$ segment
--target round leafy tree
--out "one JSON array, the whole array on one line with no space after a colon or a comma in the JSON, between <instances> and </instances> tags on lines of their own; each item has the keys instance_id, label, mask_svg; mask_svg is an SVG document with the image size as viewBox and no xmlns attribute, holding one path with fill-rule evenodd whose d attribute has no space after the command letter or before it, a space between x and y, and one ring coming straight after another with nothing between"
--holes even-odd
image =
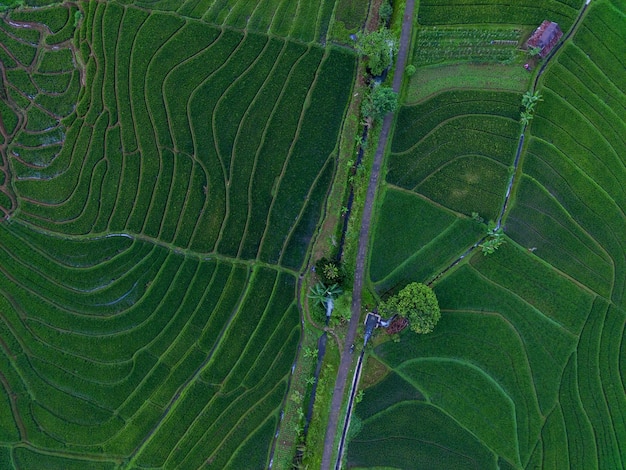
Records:
<instances>
[{"instance_id":1,"label":"round leafy tree","mask_svg":"<svg viewBox=\"0 0 626 470\"><path fill-rule=\"evenodd\" d=\"M376 31L367 33L361 32L357 32L356 37L356 49L358 53L367 57L367 65L372 75L377 76L381 75L386 68L392 65L394 55L398 49L397 41L389 29L383 27Z\"/></svg>"},{"instance_id":2,"label":"round leafy tree","mask_svg":"<svg viewBox=\"0 0 626 470\"><path fill-rule=\"evenodd\" d=\"M378 308L380 314L385 317L396 314L402 317L408 318L411 330L417 333L425 334L432 332L441 317L440 309L438 303L435 293L427 286L421 283L414 282L409 284L405 287L396 295L389 298L381 303Z\"/></svg>"},{"instance_id":3,"label":"round leafy tree","mask_svg":"<svg viewBox=\"0 0 626 470\"><path fill-rule=\"evenodd\" d=\"M392 88L384 86L375 86L366 97L362 105L362 112L365 118L369 120L369 124L371 125L371 121L382 120L388 112L393 112L397 109L398 103L398 95Z\"/></svg>"}]
</instances>

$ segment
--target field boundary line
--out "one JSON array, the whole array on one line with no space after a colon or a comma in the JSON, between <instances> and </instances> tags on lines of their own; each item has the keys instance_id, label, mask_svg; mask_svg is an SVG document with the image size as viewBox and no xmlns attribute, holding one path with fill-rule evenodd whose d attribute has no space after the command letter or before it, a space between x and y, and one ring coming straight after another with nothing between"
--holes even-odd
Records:
<instances>
[{"instance_id":1,"label":"field boundary line","mask_svg":"<svg viewBox=\"0 0 626 470\"><path fill-rule=\"evenodd\" d=\"M136 118L137 112L133 104L130 71L132 67L133 55L139 33L146 23L151 14L147 14L137 27L132 36L133 39L130 45L128 56L128 83L123 86L127 89L129 102L128 107L130 114L129 118L132 120L132 128L127 131L132 132L136 147L133 152L140 152L140 143L138 137L137 120ZM142 158L139 158L139 167L138 172L137 187L133 195L133 201L131 205L131 210L129 211L123 226L127 227L135 211L140 188L142 170L144 166ZM122 27L127 12L130 8L125 7L123 16L120 22L120 30L123 31ZM116 87L116 96L118 104L118 109L123 109L120 105L120 98ZM118 53L119 49L116 49L116 62L117 64ZM123 136L122 138L122 148L124 149ZM116 83L118 83L118 77L116 77ZM122 42L118 40L118 45Z\"/></svg>"},{"instance_id":2,"label":"field boundary line","mask_svg":"<svg viewBox=\"0 0 626 470\"><path fill-rule=\"evenodd\" d=\"M531 175L524 173L523 177L528 179L540 189L544 195L548 196L554 203L565 215L570 222L580 229L580 232L586 236L588 240L592 243L598 251L592 250L595 253L602 258L608 263L612 265L613 275L615 271L615 262L611 255L592 235L587 228L583 227L579 221L572 216L570 211L562 204L562 202L553 196L551 194L541 182ZM519 201L515 204L523 207L527 207L553 218L550 213L538 210L538 208L525 203L520 203ZM539 158L536 154L530 152L529 154Z\"/></svg>"},{"instance_id":3,"label":"field boundary line","mask_svg":"<svg viewBox=\"0 0 626 470\"><path fill-rule=\"evenodd\" d=\"M411 191L418 192L418 188L449 166L461 160L473 157L477 159L483 159L503 168L503 169L507 169L511 166L503 163L489 156L475 153L470 153L466 154L455 155L454 158L447 160L440 165L439 165L432 171L424 176L414 187L410 188ZM498 192L483 189L485 192L493 194L495 196L499 196Z\"/></svg>"},{"instance_id":4,"label":"field boundary line","mask_svg":"<svg viewBox=\"0 0 626 470\"><path fill-rule=\"evenodd\" d=\"M120 236L129 238L164 248L174 254L184 256L195 257L205 261L212 260L216 260L226 262L235 265L244 265L252 267L256 266L265 267L278 271L287 273L297 277L299 273L292 269L282 266L265 262L257 259L252 259L234 258L214 252L199 252L174 245L170 242L166 242L143 234L138 234L130 231L114 232L91 233L82 235L62 234L41 227L20 219L19 224L28 227L36 232L52 236L54 238L59 238L61 235L69 240L96 240L109 237Z\"/></svg>"},{"instance_id":5,"label":"field boundary line","mask_svg":"<svg viewBox=\"0 0 626 470\"><path fill-rule=\"evenodd\" d=\"M300 107L300 112L295 132L290 144L280 172L277 178L277 182L273 190L274 194L267 213L265 228L261 237L257 254L258 259L263 250L269 228L274 206L278 196L288 166L292 156L294 148L299 140L300 134L305 116L310 105L311 96L316 85L320 74L320 70L324 61L328 54L328 50L325 50L316 67L314 77L309 86L304 99ZM311 51L313 46L309 45L307 49L307 56ZM282 258L282 248L280 257ZM289 79L292 78L290 73ZM306 56L304 55L301 58Z\"/></svg>"},{"instance_id":6,"label":"field boundary line","mask_svg":"<svg viewBox=\"0 0 626 470\"><path fill-rule=\"evenodd\" d=\"M486 89L471 87L455 86L453 87L449 87L434 92L416 101L408 101L403 104L403 106L412 107L421 105L443 93L452 92L477 91L485 91L485 90L498 93L499 94L505 93L516 94L522 93L512 89L506 88L490 88ZM492 101L499 102L494 100ZM419 74L419 67L418 72Z\"/></svg>"},{"instance_id":7,"label":"field boundary line","mask_svg":"<svg viewBox=\"0 0 626 470\"><path fill-rule=\"evenodd\" d=\"M42 347L46 347L57 351L65 355L69 355L89 362L106 365L125 363L130 363L132 359L115 362L106 362L98 361L93 358L76 354L74 352L61 349L54 345L43 341L36 335L32 331L26 322L20 321L21 326L34 338L37 338L37 343ZM16 329L3 313L0 316L15 339L19 343L22 350L25 354L29 354L33 357L39 358L34 349L24 344L20 336L16 333ZM26 318L26 314L22 308L18 306L16 302L4 289L0 288L0 292L7 300L11 305L15 313L19 320ZM25 381L19 372L20 368L15 367L23 382Z\"/></svg>"},{"instance_id":8,"label":"field boundary line","mask_svg":"<svg viewBox=\"0 0 626 470\"><path fill-rule=\"evenodd\" d=\"M157 48L151 50L151 55L145 67L140 96L133 96L133 84L137 82L132 75L133 63L140 60L135 51L135 42L131 51L131 62L129 70L130 102L134 118L138 112L138 108L145 108L145 113L150 125L142 134L137 127L137 120L134 119L136 140L141 153L139 177L136 193L136 198L131 211L129 219L132 223L136 213L141 214L141 205L136 202L142 198L142 194L148 192L145 188L146 173L150 174L146 169L153 166L157 167L155 178L158 183L163 167L162 156L158 144L159 140L147 92L147 83L150 69L156 57L173 37L182 29L185 22L177 26ZM139 232L145 231L147 220L154 203L156 184L149 184L149 201L140 224ZM136 37L140 37L145 26L152 17L159 14L150 13L137 32ZM154 157L147 161L146 155L150 155L150 150L154 150ZM163 215L167 213L167 204ZM149 138L145 137L149 131ZM149 142L149 148L145 143ZM161 221L163 223L164 215Z\"/></svg>"},{"instance_id":9,"label":"field boundary line","mask_svg":"<svg viewBox=\"0 0 626 470\"><path fill-rule=\"evenodd\" d=\"M406 194L411 195L424 201L440 209L450 215L459 218L469 218L464 213L457 212L452 209L445 206L429 198L421 193L416 192L410 189L391 183L385 181L383 184L390 190L401 192Z\"/></svg>"},{"instance_id":10,"label":"field boundary line","mask_svg":"<svg viewBox=\"0 0 626 470\"><path fill-rule=\"evenodd\" d=\"M36 447L28 441L23 441L13 444L13 448L21 448L30 450L36 453L57 457L66 458L73 458L81 461L104 462L113 462L119 465L121 462L120 456L112 456L109 458L104 457L102 453L95 454L93 453L82 453L67 451L57 451L42 447Z\"/></svg>"},{"instance_id":11,"label":"field boundary line","mask_svg":"<svg viewBox=\"0 0 626 470\"><path fill-rule=\"evenodd\" d=\"M200 308L204 303L212 288L218 271L218 262L216 262L209 281L206 285L202 295L196 307L190 315L189 319L176 337L178 340L186 331L195 326L191 323L196 316ZM170 366L172 370L180 365L190 354L192 348L189 348L185 353L181 355L179 360ZM168 353L175 347L176 339L164 351L158 359L167 358ZM201 270L201 263L198 263L198 270ZM198 274L194 274L194 278Z\"/></svg>"},{"instance_id":12,"label":"field boundary line","mask_svg":"<svg viewBox=\"0 0 626 470\"><path fill-rule=\"evenodd\" d=\"M274 103L266 121L259 143L255 153L253 168L250 177L248 187L248 199L250 206L247 216L243 237L240 243L239 253L245 245L251 218L253 205L252 203L253 181L256 174L257 165L261 152L266 144L267 133L272 121L279 106L293 77L295 69L299 66L300 62L309 54L310 48L304 48L302 53L292 64L279 94ZM264 235L259 241L255 259L259 260ZM265 220L267 223L271 206L270 204ZM272 74L277 70L274 67ZM286 48L288 41L285 41ZM272 196L272 201L275 199Z\"/></svg>"},{"instance_id":13,"label":"field boundary line","mask_svg":"<svg viewBox=\"0 0 626 470\"><path fill-rule=\"evenodd\" d=\"M257 427L253 429L247 437L242 441L240 445L231 456L225 463L225 468L233 468L229 467L230 463L240 450L241 447L250 441L250 440L256 433L260 429L269 421L275 417L275 415L280 408L280 405L271 412ZM269 464L270 451L269 453L268 451L266 459L266 465L270 465Z\"/></svg>"},{"instance_id":14,"label":"field boundary line","mask_svg":"<svg viewBox=\"0 0 626 470\"><path fill-rule=\"evenodd\" d=\"M493 384L502 395L505 400L510 404L512 413L511 418L514 425L514 431L517 438L515 441L515 448L517 459L521 464L521 455L519 445L517 406L515 402L507 391L487 372L473 363L455 358L451 357L417 357L405 361L393 370L400 375L418 390L420 389L415 386L415 380L410 378L408 374L400 374L397 370L405 365L418 364L418 363L451 362L474 370L483 376L488 382ZM438 408L439 406L429 398L429 404ZM476 436L486 447L491 449L492 448ZM497 455L499 454L492 449L493 453ZM463 428L469 430L464 425Z\"/></svg>"},{"instance_id":15,"label":"field boundary line","mask_svg":"<svg viewBox=\"0 0 626 470\"><path fill-rule=\"evenodd\" d=\"M626 92L615 85L612 80L606 74L605 70L601 68L590 56L588 61L585 63L586 67L582 67L584 66L576 60L576 57L570 57L571 60L576 63L577 66L583 70L588 67L592 67L595 72L603 76L605 80L601 82L595 80L586 72L586 78L593 82L609 95L613 94L618 94L626 98ZM568 44L568 48L578 50L582 54L586 55L587 54L582 47L573 41ZM619 107L626 110L626 104L624 100L620 100L615 103L620 105ZM609 89L604 87L608 85Z\"/></svg>"},{"instance_id":16,"label":"field boundary line","mask_svg":"<svg viewBox=\"0 0 626 470\"><path fill-rule=\"evenodd\" d=\"M0 382L3 386L7 397L9 399L12 416L18 431L20 442L28 442L28 434L18 408L17 399L17 395L13 392L10 384L2 372L0 372ZM0 340L2 343L2 349L9 360L13 368L17 371L17 368L12 360L11 360L9 352L3 341ZM2 322L5 323L4 318L0 316Z\"/></svg>"},{"instance_id":17,"label":"field boundary line","mask_svg":"<svg viewBox=\"0 0 626 470\"><path fill-rule=\"evenodd\" d=\"M310 198L311 193L315 190L323 173L326 171L329 165L334 167L334 159L332 158L332 154L337 148L337 143L332 152L327 156L326 160L310 186L307 192L304 203L290 228L288 233L285 238L282 246L277 264L282 265L285 248L289 243L303 216L309 206ZM318 226L319 224L319 217L323 213L323 209L321 208L318 214ZM328 188L325 192L325 198L328 194ZM309 252L311 248L307 247L307 252Z\"/></svg>"},{"instance_id":18,"label":"field boundary line","mask_svg":"<svg viewBox=\"0 0 626 470\"><path fill-rule=\"evenodd\" d=\"M216 130L215 125L217 121L216 116L218 114L227 94L241 81L251 73L267 52L272 41L269 37L265 37L265 43L259 53L239 75L224 88L221 95L215 103L212 113L212 123L215 146L216 153L221 160L226 161L227 156L221 154L219 142L220 140L219 134ZM229 169L227 181L227 186L229 189L233 174L233 162L235 158L234 147L234 143L231 149L231 154L229 160ZM252 102L251 100L243 114L244 117L250 108ZM237 126L237 132L235 138L239 132L242 120L240 120ZM244 37L244 44L248 37L247 32ZM267 76L263 82L264 84L267 80ZM255 92L255 97L258 95ZM263 35L258 36L263 37Z\"/></svg>"},{"instance_id":19,"label":"field boundary line","mask_svg":"<svg viewBox=\"0 0 626 470\"><path fill-rule=\"evenodd\" d=\"M438 241L454 231L455 231L457 223L459 219L453 221L435 237L396 266L385 276L378 280L374 281L370 279L374 285L382 285L386 282L393 279L394 275L401 272L408 265L410 265L413 260L417 259L424 250L437 245ZM438 268L443 269L448 266L452 262L458 258L458 255L453 254L445 261L440 261ZM440 271L436 268L433 275Z\"/></svg>"},{"instance_id":20,"label":"field boundary line","mask_svg":"<svg viewBox=\"0 0 626 470\"><path fill-rule=\"evenodd\" d=\"M475 315L475 314L499 318L513 334L519 342L520 349L526 353L523 361L527 368L526 372L528 381L532 386L533 392L533 403L532 403L539 415L543 415L539 403L537 389L533 374L533 368L530 362L528 352L528 347L523 339L523 336L515 324L499 311L486 311L466 309L460 310L454 310L442 309L441 312Z\"/></svg>"},{"instance_id":21,"label":"field boundary line","mask_svg":"<svg viewBox=\"0 0 626 470\"><path fill-rule=\"evenodd\" d=\"M611 129L615 135L616 140L620 143L626 146L626 140L623 136L621 129L615 127L615 122L619 120L619 116L615 112L615 111L604 102L600 100L580 77L558 62L555 66L560 66L559 72L565 75L570 80L576 80L577 83L591 94L583 95L568 82L563 80L559 79L559 85L566 88L569 92L575 95L590 108L590 110L596 114L596 118L600 120L604 127ZM550 90L567 103L563 98L562 94L553 87L547 86L545 88ZM600 127L591 122L587 114L584 114L574 107L578 113L585 117L591 126L596 128ZM604 133L602 133L603 138L614 151L619 159L619 152L615 151L615 146L607 140ZM624 161L620 158L621 167L625 166ZM607 119L606 115L611 115L614 119ZM572 60L571 56L567 56Z\"/></svg>"},{"instance_id":22,"label":"field boundary line","mask_svg":"<svg viewBox=\"0 0 626 470\"><path fill-rule=\"evenodd\" d=\"M228 432L224 433L221 441L220 442L209 456L208 459L215 455L221 448L223 444L234 432L242 421L246 419L250 413L254 411L253 407L249 407L245 413L240 417L232 428ZM245 393L238 397L235 401L231 402L227 408L218 416L209 428L207 428L201 438L196 442L187 455L193 451L216 423L224 414L228 412L231 407L241 401L243 401L247 398ZM260 402L264 401L269 395L284 384L286 385L286 376L282 376L284 377L279 381L258 400L255 403L255 407ZM280 408L280 404L274 408L264 421L272 417ZM253 390L251 389L246 391L249 392ZM269 448L268 450L268 456L269 454Z\"/></svg>"},{"instance_id":23,"label":"field boundary line","mask_svg":"<svg viewBox=\"0 0 626 470\"><path fill-rule=\"evenodd\" d=\"M185 439L196 424L202 417L202 414L210 405L211 407L219 392L219 389L204 405L201 410L193 419L188 427L183 433L177 442L180 442ZM224 296L224 293L227 289L228 284L232 277L235 270L232 266L228 278L224 284L224 288L220 294L220 296L213 309L213 312L221 308ZM200 371L195 379L190 381L188 384L200 382L210 386L214 385L203 380L201 376L202 370ZM208 353L207 361L214 353L219 346L219 334L218 337ZM166 465L176 448L174 446L165 459L165 463ZM250 271L248 271L244 286L247 290L250 272ZM240 293L236 304L232 309L236 309L243 293ZM174 404L174 409L181 402L179 401ZM201 331L204 332L206 328L206 323ZM208 363L207 363L200 369L204 369ZM169 418L166 415L163 422ZM194 343L197 347L198 340ZM155 426L155 430L157 430L159 426ZM225 330L219 333L221 335Z\"/></svg>"},{"instance_id":24,"label":"field boundary line","mask_svg":"<svg viewBox=\"0 0 626 470\"><path fill-rule=\"evenodd\" d=\"M96 125L91 125L81 118L82 122L76 141L77 141L84 128L88 130L90 136L87 147L77 151L83 153L82 158L75 157L77 146L74 146L69 157L68 165L64 168L50 175L43 175L39 177L31 176L22 178L14 177L14 183L31 181L37 183L54 180L71 173L75 168L79 168L75 177L71 178L76 181L72 188L68 190L64 188L63 199L53 202L45 202L34 199L23 194L24 190L18 191L20 195L19 199L30 202L35 205L42 206L49 208L56 207L60 207L68 203L76 192L81 181L85 170L86 163L89 163L92 143L92 138ZM50 223L62 223L63 221L50 221ZM40 219L50 220L42 216L39 216ZM37 215L27 212L25 212L36 217ZM103 155L98 161L104 159ZM93 165L95 168L97 161Z\"/></svg>"},{"instance_id":25,"label":"field boundary line","mask_svg":"<svg viewBox=\"0 0 626 470\"><path fill-rule=\"evenodd\" d=\"M155 238L159 239L163 239L163 233L166 219L172 203L174 189L180 178L179 173L179 168L183 166L180 162L181 159L186 158L186 155L180 153L172 155L173 162L172 167L172 173L168 189L166 202L160 217L159 229ZM161 178L164 166L162 161L164 156L160 149L158 153L159 167L159 172L153 187L151 202L148 207L145 218L139 233L144 233L149 216L153 207L157 186ZM189 188L187 186L187 190L185 193L185 203ZM183 212L182 209L178 215L179 219ZM175 233L178 229L178 221L177 223ZM175 238L173 236L171 243Z\"/></svg>"},{"instance_id":26,"label":"field boundary line","mask_svg":"<svg viewBox=\"0 0 626 470\"><path fill-rule=\"evenodd\" d=\"M575 164L568 159L570 158L552 144L541 139L537 139L548 145L565 160L569 161L572 168L586 181L597 189L599 193L603 193L608 200L613 202L617 210L622 212L615 202L595 180L591 178ZM570 190L571 193L577 196L576 200L590 212L595 213L595 211L589 206L585 200L578 196L565 177L547 160L545 158L534 153L529 153L541 161L546 165L556 174L560 177ZM614 230L614 226L608 224L612 219L603 220L605 226L610 232L617 244L623 246L623 244L620 237L618 237ZM569 214L571 211L565 211ZM541 187L545 187L542 183Z\"/></svg>"},{"instance_id":27,"label":"field boundary line","mask_svg":"<svg viewBox=\"0 0 626 470\"><path fill-rule=\"evenodd\" d=\"M249 340L244 347L231 369L225 376L221 384L222 388L227 382L233 372L241 362L244 357L249 350L251 341L259 330L259 327L263 320L268 314L270 307L273 303L277 294L278 285L281 277L281 272L274 272L275 277L271 294L269 296L262 313L259 317L254 328L249 335ZM252 370L255 363L256 363L256 358L249 369ZM276 328L273 329L272 334L275 332Z\"/></svg>"},{"instance_id":28,"label":"field boundary line","mask_svg":"<svg viewBox=\"0 0 626 470\"><path fill-rule=\"evenodd\" d=\"M250 222L251 214L253 205L252 201L253 189L253 181L257 166L259 154L264 142L267 129L284 89L283 86L279 95L279 99L275 102L270 112L260 137L258 145L254 153L253 162L247 186L247 198L248 208L246 212L246 218L240 243L237 252L237 257L241 256ZM249 105L241 121L236 134L233 145L233 153L238 145L244 123L254 119L247 113L251 108L255 106L261 94L266 87L272 80L279 64L281 63L287 47L288 41L283 41L283 45L276 59L274 64ZM298 62L294 61L292 68Z\"/></svg>"},{"instance_id":29,"label":"field boundary line","mask_svg":"<svg viewBox=\"0 0 626 470\"><path fill-rule=\"evenodd\" d=\"M181 235L180 232L182 226L190 204L190 194L194 188L194 177L197 172L202 170L197 160L188 154L183 153L179 154L179 158L189 158L191 165L187 182L187 189L185 192L185 198L178 216L176 226L172 235L171 242L175 244ZM196 224L199 218L200 217L195 217ZM188 246L188 243L183 246ZM198 170L199 166L201 170Z\"/></svg>"},{"instance_id":30,"label":"field boundary line","mask_svg":"<svg viewBox=\"0 0 626 470\"><path fill-rule=\"evenodd\" d=\"M537 255L537 257L544 261L552 269L556 269L559 273L565 277L569 277L574 282L578 284L580 288L587 290L591 293L600 297L605 297L601 293L597 292L591 287L581 281L579 281L573 276L561 270L546 260L541 256ZM584 245L583 241L577 237L575 233L570 231L557 219L550 214L542 211L537 208L523 204L518 203L519 207L532 209L543 215L551 220L554 225L562 227L564 231L576 238ZM583 268L601 278L603 277L601 273L589 266L581 259L570 252L570 257L578 262ZM525 223L523 220L518 219L518 223L523 225L536 234L539 239L549 243L549 239L545 237L530 224ZM606 264L612 268L612 283L615 279L615 269L611 259L605 261L597 252L592 252L606 262ZM583 234L587 232L581 230Z\"/></svg>"},{"instance_id":31,"label":"field boundary line","mask_svg":"<svg viewBox=\"0 0 626 470\"><path fill-rule=\"evenodd\" d=\"M294 19L291 22L288 33L287 32L287 37L291 37L294 32L294 30L298 16L301 11L302 2L304 1L308 1L312 2L314 0L287 0L290 1L297 1L296 8L296 10L293 16ZM274 11L277 13L278 9ZM315 32L314 31L313 36L315 36ZM316 18L317 20L317 16L316 14ZM323 2L323 0L320 1Z\"/></svg>"},{"instance_id":32,"label":"field boundary line","mask_svg":"<svg viewBox=\"0 0 626 470\"><path fill-rule=\"evenodd\" d=\"M140 232L144 232L151 213L154 206L157 195L156 189L162 175L164 167L163 160L163 153L159 143L160 139L156 130L152 107L150 102L147 83L156 58L173 38L175 38L184 28L187 22L183 22L159 47L151 56L146 67L143 83L143 99L145 106L147 115L152 127L152 133L154 146L156 151L159 168L156 177L151 196L150 201L146 210L146 214L141 225ZM158 234L160 236L162 232L164 219L168 209L176 167L176 155L174 155L174 168L167 199L165 207L161 216L161 221ZM161 98L165 108L164 94ZM169 131L169 119L168 121L168 133Z\"/></svg>"},{"instance_id":33,"label":"field boundary line","mask_svg":"<svg viewBox=\"0 0 626 470\"><path fill-rule=\"evenodd\" d=\"M218 69L211 72L198 83L194 87L186 98L185 109L187 125L192 142L194 152L192 158L197 162L201 169L204 177L207 194L211 187L211 177L206 165L197 155L198 146L197 141L197 134L192 123L192 118L190 110L190 105L199 87L203 86L206 82ZM218 44L225 34L223 29L217 28L219 33L207 46L183 61L178 63L168 74L163 82L162 88L164 95L165 107L168 118L168 122L171 121L172 112L170 109L170 103L165 92L167 85L172 74L177 73L178 69L184 66L201 55L213 49ZM204 201L188 241L187 246L188 247L193 245L197 235L198 226L205 213L209 205L209 198L205 196ZM177 141L172 133L172 141L175 153L180 152ZM216 245L216 241L213 242L213 250ZM236 51L240 43L232 51Z\"/></svg>"},{"instance_id":34,"label":"field boundary line","mask_svg":"<svg viewBox=\"0 0 626 470\"><path fill-rule=\"evenodd\" d=\"M434 127L433 127L410 147L399 152L395 151L390 152L394 155L405 155L415 150L417 146L446 125L452 123L457 120L461 120L467 117L475 117L483 119L486 117L508 121L518 122L511 118L496 114L480 113L466 113L464 114L458 114L449 117L441 121ZM477 129L461 127L458 130L470 130L494 135L511 140L517 140L515 137L507 138L507 136L476 128ZM466 101L460 103L466 103Z\"/></svg>"},{"instance_id":35,"label":"field boundary line","mask_svg":"<svg viewBox=\"0 0 626 470\"><path fill-rule=\"evenodd\" d=\"M526 305L530 309L536 312L550 324L556 327L567 335L573 338L579 337L578 335L547 315L518 294L506 287L499 284L495 281L484 274L468 262L468 266L480 277L488 284L492 285L496 288L503 290L508 294L518 299L520 303ZM553 362L558 363L555 359Z\"/></svg>"},{"instance_id":36,"label":"field boundary line","mask_svg":"<svg viewBox=\"0 0 626 470\"><path fill-rule=\"evenodd\" d=\"M215 152L215 158L221 167L222 173L222 180L224 196L224 216L221 221L219 231L213 245L213 249L217 251L225 226L225 222L228 218L230 201L229 194L229 180L224 162L220 154L219 147L217 141L216 132L215 111L220 99L218 98L210 111L210 118L212 147ZM187 108L188 120L190 124L192 136L194 143L194 154L197 154L199 149L196 134L190 112L191 103L194 101L200 89L206 86L210 79L229 67L235 57L244 49L247 38L247 31L245 31L239 36L239 41L229 54L222 64L205 77L194 89L190 95L187 104ZM208 205L208 197L204 200ZM207 189L211 186L207 183ZM205 173L210 176L211 172Z\"/></svg>"},{"instance_id":37,"label":"field boundary line","mask_svg":"<svg viewBox=\"0 0 626 470\"><path fill-rule=\"evenodd\" d=\"M208 353L206 358L188 378L184 383L180 385L163 410L159 418L134 449L128 456L129 465L133 465L163 423L181 403L180 399L194 382L201 379L201 375L204 370L212 360L215 352L219 349L224 336L229 329L238 312L239 308L246 297L250 288L250 284L254 281L254 274L251 268L247 268L245 281L242 287L244 289L239 295L236 302L232 308L232 312L223 325L213 345ZM228 289L224 289L213 311L217 310L221 305L224 297L223 294ZM225 285L231 280L236 270L231 268L229 277ZM211 403L214 397L212 397L203 409ZM200 417L201 413L199 413L196 419Z\"/></svg>"},{"instance_id":38,"label":"field boundary line","mask_svg":"<svg viewBox=\"0 0 626 470\"><path fill-rule=\"evenodd\" d=\"M604 133L600 132L597 126L592 123L587 116L574 107L567 104L567 102L558 92L551 88L545 87L549 91L554 94L555 99L565 104L565 107L572 112L572 111L583 121L588 124L589 128L599 131L594 134L599 136L602 141L606 143L607 147L612 151L616 163L620 166L622 170L626 170L626 166L614 147L606 138ZM606 169L609 174L618 182L620 178L614 174L611 168L605 162L606 158L598 158L595 151L590 147L581 142L571 133L565 128L557 124L557 121L551 120L549 115L544 115L542 116L538 116L544 119L553 126L558 129L570 138L572 142L588 151L590 155L596 157L594 163L599 164ZM540 137L536 137L539 139L545 140Z\"/></svg>"},{"instance_id":39,"label":"field boundary line","mask_svg":"<svg viewBox=\"0 0 626 470\"><path fill-rule=\"evenodd\" d=\"M219 159L225 161L227 157L229 162L228 169L228 176L225 182L226 200L226 209L225 213L215 247L216 251L219 251L219 245L222 240L223 234L229 225L231 217L230 207L231 193L231 182L233 179L234 168L237 155L235 151L242 124L255 100L258 95L259 89L255 94L252 100L249 102L237 125L237 130L230 151L230 156L222 156L220 150L220 138L216 128L217 117L220 111L220 107L229 93L237 84L251 73L253 73L255 67L264 57L270 47L272 40L267 36L265 43L255 59L251 61L247 68L242 72L223 90L221 95L215 103L213 108L211 121L213 130L214 146ZM262 88L268 80L269 73L262 82ZM272 71L276 66L277 60L272 67ZM241 242L239 242L238 254L241 247ZM248 38L247 33L244 38L244 42ZM248 206L247 214L251 210Z\"/></svg>"}]
</instances>

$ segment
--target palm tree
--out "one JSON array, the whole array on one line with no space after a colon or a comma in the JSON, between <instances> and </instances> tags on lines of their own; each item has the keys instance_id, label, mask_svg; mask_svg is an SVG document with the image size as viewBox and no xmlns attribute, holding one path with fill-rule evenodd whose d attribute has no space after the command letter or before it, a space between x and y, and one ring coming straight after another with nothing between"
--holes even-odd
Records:
<instances>
[{"instance_id":1,"label":"palm tree","mask_svg":"<svg viewBox=\"0 0 626 470\"><path fill-rule=\"evenodd\" d=\"M308 297L315 301L323 305L327 304L329 300L332 300L338 297L342 293L342 289L336 284L326 287L322 282L318 282L311 288Z\"/></svg>"},{"instance_id":2,"label":"palm tree","mask_svg":"<svg viewBox=\"0 0 626 470\"><path fill-rule=\"evenodd\" d=\"M533 118L533 114L527 111L523 111L520 116L520 121L524 126L528 125Z\"/></svg>"},{"instance_id":3,"label":"palm tree","mask_svg":"<svg viewBox=\"0 0 626 470\"><path fill-rule=\"evenodd\" d=\"M523 95L522 100L522 104L526 109L528 111L532 111L537 103L537 102L542 101L542 96L537 91L533 93L529 90Z\"/></svg>"}]
</instances>

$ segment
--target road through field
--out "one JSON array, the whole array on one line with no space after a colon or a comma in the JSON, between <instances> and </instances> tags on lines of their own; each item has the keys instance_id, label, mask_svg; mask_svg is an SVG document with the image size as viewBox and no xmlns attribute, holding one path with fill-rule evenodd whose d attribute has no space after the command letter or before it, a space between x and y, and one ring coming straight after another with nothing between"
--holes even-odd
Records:
<instances>
[{"instance_id":1,"label":"road through field","mask_svg":"<svg viewBox=\"0 0 626 470\"><path fill-rule=\"evenodd\" d=\"M331 462L345 388L353 357L350 351L350 346L354 343L358 326L360 321L361 305L361 294L365 269L365 265L372 211L386 144L391 128L393 120L393 114L388 114L384 119L381 131L369 182L363 213L359 239L353 290L352 313L338 371L325 438L321 469L326 470L331 469ZM407 0L403 20L398 56L393 81L393 90L399 93L410 46L414 4L414 0Z\"/></svg>"}]
</instances>

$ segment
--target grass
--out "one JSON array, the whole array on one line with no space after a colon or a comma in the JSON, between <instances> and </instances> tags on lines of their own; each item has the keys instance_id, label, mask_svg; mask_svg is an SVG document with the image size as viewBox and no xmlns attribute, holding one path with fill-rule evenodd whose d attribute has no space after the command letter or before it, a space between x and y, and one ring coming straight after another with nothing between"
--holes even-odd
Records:
<instances>
[{"instance_id":1,"label":"grass","mask_svg":"<svg viewBox=\"0 0 626 470\"><path fill-rule=\"evenodd\" d=\"M530 76L528 72L517 64L512 65L494 64L453 64L424 67L420 67L410 79L406 99L407 104L412 104L424 101L441 92L452 89L473 89L511 91L521 93L527 89Z\"/></svg>"}]
</instances>

